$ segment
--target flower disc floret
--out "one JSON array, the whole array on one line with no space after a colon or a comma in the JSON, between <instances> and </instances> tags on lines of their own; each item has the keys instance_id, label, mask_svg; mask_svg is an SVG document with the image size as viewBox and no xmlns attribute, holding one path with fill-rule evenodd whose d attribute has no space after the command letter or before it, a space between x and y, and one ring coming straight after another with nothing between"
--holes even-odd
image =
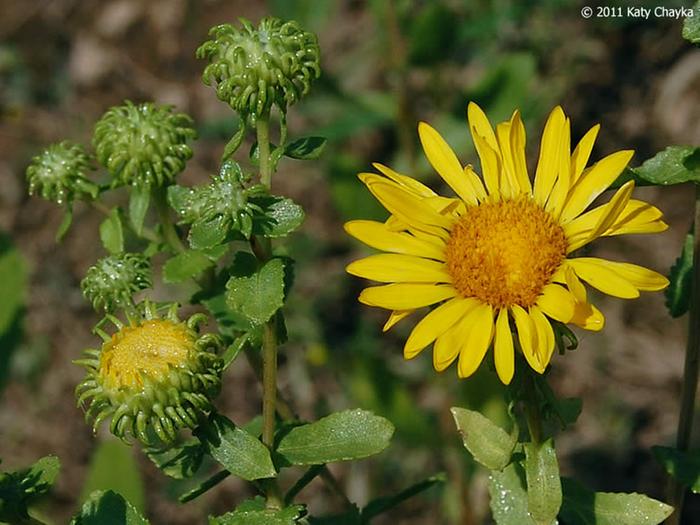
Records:
<instances>
[{"instance_id":1,"label":"flower disc floret","mask_svg":"<svg viewBox=\"0 0 700 525\"><path fill-rule=\"evenodd\" d=\"M110 431L122 439L127 440L133 437L148 446L171 443L176 439L178 430L196 427L200 418L206 416L212 409L211 400L218 394L221 384L222 361L217 355L222 343L216 334L199 334L198 326L207 319L201 314L194 315L186 322L180 322L175 313L176 305L171 307L165 318L157 317L155 305L147 303L142 318L130 320L127 326L112 316L108 316L118 329L111 337L98 328L98 332L105 341L100 349L86 350L84 359L75 362L87 368L86 378L75 388L79 406L87 405L86 420L93 420L93 431L105 420L110 419Z\"/></svg>"},{"instance_id":2,"label":"flower disc floret","mask_svg":"<svg viewBox=\"0 0 700 525\"><path fill-rule=\"evenodd\" d=\"M134 104L127 100L124 105L110 108L95 125L93 143L98 161L107 169L112 177L112 187L127 185L143 187L157 187L170 184L184 168L187 160L192 157L192 149L186 142L196 137L192 119L184 113L174 113L172 107L148 103Z\"/></svg>"},{"instance_id":3,"label":"flower disc floret","mask_svg":"<svg viewBox=\"0 0 700 525\"><path fill-rule=\"evenodd\" d=\"M135 293L152 286L151 268L149 260L141 254L129 253L111 255L101 259L87 271L85 278L81 282L81 287L84 297L91 302L96 311L102 309L108 313L119 307L125 307L132 304L132 298Z\"/></svg>"},{"instance_id":4,"label":"flower disc floret","mask_svg":"<svg viewBox=\"0 0 700 525\"><path fill-rule=\"evenodd\" d=\"M452 229L445 250L447 270L452 277L454 287L464 297L474 297L488 304L501 308L516 305L527 308L535 304L539 295L566 255L567 241L563 230L555 220L539 206L525 197L468 208Z\"/></svg>"},{"instance_id":5,"label":"flower disc floret","mask_svg":"<svg viewBox=\"0 0 700 525\"><path fill-rule=\"evenodd\" d=\"M254 28L247 20L241 20L242 25L240 29L229 24L218 25L209 32L212 39L202 44L197 51L197 57L209 59L210 64L205 68L202 79L208 85L215 83L218 98L227 103L237 112L254 117L265 114L275 105L283 112L307 93L313 80L319 77L320 73L318 40L315 34L305 31L294 21L284 21L272 17L262 19L258 27Z\"/></svg>"},{"instance_id":6,"label":"flower disc floret","mask_svg":"<svg viewBox=\"0 0 700 525\"><path fill-rule=\"evenodd\" d=\"M95 198L97 194L97 185L87 178L87 172L92 169L89 157L82 146L68 141L64 141L59 143L51 145L39 155L35 156L26 171L26 177L29 184L29 191L30 195L38 194L42 197L62 205L73 200L87 197Z\"/></svg>"}]
</instances>

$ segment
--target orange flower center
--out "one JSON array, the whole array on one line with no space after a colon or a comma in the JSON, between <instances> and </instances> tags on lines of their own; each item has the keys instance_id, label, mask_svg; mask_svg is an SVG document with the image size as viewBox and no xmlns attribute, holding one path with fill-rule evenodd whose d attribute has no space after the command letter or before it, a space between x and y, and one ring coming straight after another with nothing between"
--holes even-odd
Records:
<instances>
[{"instance_id":1,"label":"orange flower center","mask_svg":"<svg viewBox=\"0 0 700 525\"><path fill-rule=\"evenodd\" d=\"M194 340L185 326L171 321L158 319L144 322L137 326L128 326L115 333L110 341L104 344L101 356L99 373L105 388L119 389L123 387L132 388L141 388L146 377L157 381L163 379L172 367L184 366L188 358L189 352L193 347Z\"/></svg>"},{"instance_id":2,"label":"orange flower center","mask_svg":"<svg viewBox=\"0 0 700 525\"><path fill-rule=\"evenodd\" d=\"M535 304L537 298L566 255L567 241L562 229L552 216L526 196L517 199L491 203L485 203L475 207L468 207L466 213L454 224L446 249L446 263L455 288L463 297L474 297L499 309L517 304L525 308Z\"/></svg>"}]
</instances>

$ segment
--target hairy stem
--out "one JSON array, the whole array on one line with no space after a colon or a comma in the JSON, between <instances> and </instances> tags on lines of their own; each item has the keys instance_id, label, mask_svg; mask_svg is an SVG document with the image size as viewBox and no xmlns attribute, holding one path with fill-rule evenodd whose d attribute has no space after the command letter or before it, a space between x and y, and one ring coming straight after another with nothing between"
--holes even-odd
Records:
<instances>
[{"instance_id":1,"label":"hairy stem","mask_svg":"<svg viewBox=\"0 0 700 525\"><path fill-rule=\"evenodd\" d=\"M688 337L685 357L683 382L676 445L679 451L688 451L692 430L700 360L700 186L696 185L695 201L693 267L690 309L688 319ZM672 478L670 484L670 494L671 504L675 507L675 511L669 519L668 523L675 525L680 523L685 492L684 487L676 480Z\"/></svg>"},{"instance_id":2,"label":"hairy stem","mask_svg":"<svg viewBox=\"0 0 700 525\"><path fill-rule=\"evenodd\" d=\"M260 183L269 189L271 185L271 180L272 174L270 158L269 127L269 113L265 115L261 115L257 120L256 127L259 157Z\"/></svg>"},{"instance_id":3,"label":"hairy stem","mask_svg":"<svg viewBox=\"0 0 700 525\"><path fill-rule=\"evenodd\" d=\"M179 235L172 220L167 202L166 187L160 187L153 190L152 196L156 209L158 219L161 225L163 237L166 243L176 252L185 252L186 248Z\"/></svg>"}]
</instances>

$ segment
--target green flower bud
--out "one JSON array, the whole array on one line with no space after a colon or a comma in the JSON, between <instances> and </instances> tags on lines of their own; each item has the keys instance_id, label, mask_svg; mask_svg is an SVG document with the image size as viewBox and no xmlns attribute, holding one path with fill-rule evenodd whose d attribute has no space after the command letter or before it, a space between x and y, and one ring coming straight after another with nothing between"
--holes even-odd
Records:
<instances>
[{"instance_id":1,"label":"green flower bud","mask_svg":"<svg viewBox=\"0 0 700 525\"><path fill-rule=\"evenodd\" d=\"M212 410L211 399L217 395L221 387L222 360L217 354L223 346L220 337L214 334L199 334L198 327L207 320L204 314L196 314L183 323L176 315L177 305L171 305L166 316L160 319L154 303L144 303L143 315L125 325L112 316L106 316L119 330L110 337L98 327L96 331L104 341L101 348L86 350L84 358L75 362L87 369L87 377L75 388L79 407L87 404L86 421L93 420L93 432L103 421L110 419L110 432L126 441L134 438L148 446L167 445L175 440L180 429L197 427L199 420Z\"/></svg>"},{"instance_id":2,"label":"green flower bud","mask_svg":"<svg viewBox=\"0 0 700 525\"><path fill-rule=\"evenodd\" d=\"M196 57L209 59L210 64L204 69L203 80L208 86L216 82L217 97L242 115L255 117L268 113L274 104L283 112L307 93L313 80L320 76L319 57L320 53L316 35L303 30L295 21L284 22L276 18L264 18L256 29L246 20L241 19L242 29L226 24L216 26L209 31L213 39L207 41L198 48Z\"/></svg>"},{"instance_id":3,"label":"green flower bud","mask_svg":"<svg viewBox=\"0 0 700 525\"><path fill-rule=\"evenodd\" d=\"M82 146L68 141L65 141L51 145L39 155L35 156L26 171L30 195L39 194L44 198L60 204L70 203L74 198L97 197L98 188L96 184L86 178L86 172L91 169L90 159Z\"/></svg>"},{"instance_id":4,"label":"green flower bud","mask_svg":"<svg viewBox=\"0 0 700 525\"><path fill-rule=\"evenodd\" d=\"M184 113L174 113L171 106L159 106L152 103L143 103L136 105L127 100L124 105L110 108L95 125L93 143L98 161L109 171L112 177L112 187L127 185L143 187L157 187L170 184L184 168L186 161L192 157L192 150L186 142L196 137L192 119Z\"/></svg>"},{"instance_id":5,"label":"green flower bud","mask_svg":"<svg viewBox=\"0 0 700 525\"><path fill-rule=\"evenodd\" d=\"M210 184L187 188L179 186L172 186L169 190L169 199L171 206L175 209L183 223L200 225L204 230L214 226L221 231L223 236L233 231L241 231L246 238L250 237L254 213L261 210L255 205L249 202L249 197L257 195L266 194L267 190L262 185L256 185L246 188L245 183L249 181L251 177L243 172L240 166L236 162L228 160L224 163L219 174L213 177Z\"/></svg>"},{"instance_id":6,"label":"green flower bud","mask_svg":"<svg viewBox=\"0 0 700 525\"><path fill-rule=\"evenodd\" d=\"M95 310L103 309L107 313L118 307L126 307L132 304L132 296L137 292L152 286L151 275L151 269L149 260L141 254L125 253L117 255L111 255L101 259L87 271L85 278L81 282L81 287L84 297L91 302Z\"/></svg>"}]
</instances>

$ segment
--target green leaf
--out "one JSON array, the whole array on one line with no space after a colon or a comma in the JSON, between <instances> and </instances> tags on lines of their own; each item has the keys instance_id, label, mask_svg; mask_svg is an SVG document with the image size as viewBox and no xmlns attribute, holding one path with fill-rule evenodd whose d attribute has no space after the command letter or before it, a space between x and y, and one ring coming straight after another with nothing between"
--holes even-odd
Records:
<instances>
[{"instance_id":1,"label":"green leaf","mask_svg":"<svg viewBox=\"0 0 700 525\"><path fill-rule=\"evenodd\" d=\"M193 440L180 446L172 446L164 450L155 448L145 449L144 451L151 461L166 475L175 479L186 479L191 477L197 472L201 465L204 457L205 452L204 447L199 440Z\"/></svg>"},{"instance_id":2,"label":"green leaf","mask_svg":"<svg viewBox=\"0 0 700 525\"><path fill-rule=\"evenodd\" d=\"M235 275L230 278L227 284L226 302L233 311L240 313L256 325L261 325L268 321L284 303L285 275L283 259L273 258L252 274L245 275Z\"/></svg>"},{"instance_id":3,"label":"green leaf","mask_svg":"<svg viewBox=\"0 0 700 525\"><path fill-rule=\"evenodd\" d=\"M73 210L70 205L65 209L62 220L57 230L55 237L56 242L60 242L68 231L72 223L73 217Z\"/></svg>"},{"instance_id":4,"label":"green leaf","mask_svg":"<svg viewBox=\"0 0 700 525\"><path fill-rule=\"evenodd\" d=\"M296 140L286 145L285 148L284 155L291 158L301 160L309 160L318 159L321 155L326 145L327 141L324 137L313 136L311 137L304 137Z\"/></svg>"},{"instance_id":5,"label":"green leaf","mask_svg":"<svg viewBox=\"0 0 700 525\"><path fill-rule=\"evenodd\" d=\"M226 469L235 475L249 481L264 478L273 477L276 473L268 448L244 430L235 426L228 418L218 414L212 414L207 423L197 429L195 433L206 447L210 455Z\"/></svg>"},{"instance_id":6,"label":"green leaf","mask_svg":"<svg viewBox=\"0 0 700 525\"><path fill-rule=\"evenodd\" d=\"M672 317L679 317L685 314L689 310L692 281L693 265L694 235L692 232L686 235L680 256L676 260L670 271L669 278L670 283L665 292L666 301L666 305Z\"/></svg>"},{"instance_id":7,"label":"green leaf","mask_svg":"<svg viewBox=\"0 0 700 525\"><path fill-rule=\"evenodd\" d=\"M234 340L227 348L222 355L223 363L224 370L228 368L236 358L243 349L249 340L249 334L245 333Z\"/></svg>"},{"instance_id":8,"label":"green leaf","mask_svg":"<svg viewBox=\"0 0 700 525\"><path fill-rule=\"evenodd\" d=\"M197 250L189 250L178 254L167 261L163 267L163 280L167 283L178 283L197 276L202 272L214 264L208 256L204 252Z\"/></svg>"},{"instance_id":9,"label":"green leaf","mask_svg":"<svg viewBox=\"0 0 700 525\"><path fill-rule=\"evenodd\" d=\"M193 500L207 492L229 477L231 473L226 470L222 470L213 475L201 483L193 489L181 495L177 500L181 503L186 503Z\"/></svg>"},{"instance_id":10,"label":"green leaf","mask_svg":"<svg viewBox=\"0 0 700 525\"><path fill-rule=\"evenodd\" d=\"M525 443L524 448L526 456L525 466L527 485L528 510L532 519L539 525L551 525L556 518L562 502L562 491L558 463L552 440L550 439L541 444Z\"/></svg>"},{"instance_id":11,"label":"green leaf","mask_svg":"<svg viewBox=\"0 0 700 525\"><path fill-rule=\"evenodd\" d=\"M229 159L235 152L239 147L244 137L246 129L245 120L242 120L237 131L233 135L225 147L224 151L221 158L222 163Z\"/></svg>"},{"instance_id":12,"label":"green leaf","mask_svg":"<svg viewBox=\"0 0 700 525\"><path fill-rule=\"evenodd\" d=\"M214 247L221 244L226 239L226 229L224 226L225 220L222 215L218 215L209 221L205 220L199 219L194 222L191 227L188 236L190 246L194 249L206 249Z\"/></svg>"},{"instance_id":13,"label":"green leaf","mask_svg":"<svg viewBox=\"0 0 700 525\"><path fill-rule=\"evenodd\" d=\"M363 520L366 523L373 518L392 509L408 499L432 487L437 484L441 484L446 482L446 478L445 474L441 473L423 480L392 496L378 498L369 502L362 510L361 513Z\"/></svg>"},{"instance_id":14,"label":"green leaf","mask_svg":"<svg viewBox=\"0 0 700 525\"><path fill-rule=\"evenodd\" d=\"M664 521L673 511L672 507L641 494L608 493L594 492L585 488L574 480L563 478L562 483L564 497L560 515L567 525L656 525Z\"/></svg>"},{"instance_id":15,"label":"green leaf","mask_svg":"<svg viewBox=\"0 0 700 525\"><path fill-rule=\"evenodd\" d=\"M28 507L49 491L57 476L60 468L60 461L54 456L47 456L40 459L31 467L16 472L0 473L0 522L17 523L26 523L29 518Z\"/></svg>"},{"instance_id":16,"label":"green leaf","mask_svg":"<svg viewBox=\"0 0 700 525\"><path fill-rule=\"evenodd\" d=\"M387 447L394 432L394 427L388 420L364 410L356 409L332 414L313 423L295 427L280 440L277 452L292 465L309 465L365 458L379 453Z\"/></svg>"},{"instance_id":17,"label":"green leaf","mask_svg":"<svg viewBox=\"0 0 700 525\"><path fill-rule=\"evenodd\" d=\"M146 214L148 210L150 199L150 187L132 186L130 191L129 210L129 216L132 224L137 235L141 235L143 230L143 226Z\"/></svg>"},{"instance_id":18,"label":"green leaf","mask_svg":"<svg viewBox=\"0 0 700 525\"><path fill-rule=\"evenodd\" d=\"M83 506L79 514L75 516L71 522L71 525L147 525L149 523L137 509L120 495L112 491L96 491L91 494L88 500Z\"/></svg>"},{"instance_id":19,"label":"green leaf","mask_svg":"<svg viewBox=\"0 0 700 525\"><path fill-rule=\"evenodd\" d=\"M491 471L489 484L490 502L493 518L497 525L534 525L528 511L527 492L525 482L525 474L520 464L514 462L501 471Z\"/></svg>"},{"instance_id":20,"label":"green leaf","mask_svg":"<svg viewBox=\"0 0 700 525\"><path fill-rule=\"evenodd\" d=\"M697 2L694 6L692 15L685 18L682 31L682 37L694 44L700 45L700 2Z\"/></svg>"},{"instance_id":21,"label":"green leaf","mask_svg":"<svg viewBox=\"0 0 700 525\"><path fill-rule=\"evenodd\" d=\"M284 237L299 227L303 222L305 218L305 214L303 208L290 199L275 196L250 197L249 202L261 208L262 212L254 214L252 230L253 234L271 238Z\"/></svg>"},{"instance_id":22,"label":"green leaf","mask_svg":"<svg viewBox=\"0 0 700 525\"><path fill-rule=\"evenodd\" d=\"M687 182L700 183L700 149L687 146L670 146L644 162L640 167L630 169L636 180L656 185L672 185Z\"/></svg>"},{"instance_id":23,"label":"green leaf","mask_svg":"<svg viewBox=\"0 0 700 525\"><path fill-rule=\"evenodd\" d=\"M107 439L99 444L93 453L88 471L81 495L81 500L87 499L89 495L98 490L104 491L111 490L123 495L128 500L138 509L143 511L145 507L144 490L139 468L133 456L133 448L128 446L116 439Z\"/></svg>"},{"instance_id":24,"label":"green leaf","mask_svg":"<svg viewBox=\"0 0 700 525\"><path fill-rule=\"evenodd\" d=\"M298 519L306 515L306 511L303 505L294 505L280 510L266 509L264 499L259 497L255 499L243 502L237 509L222 516L209 518L209 525L295 525Z\"/></svg>"},{"instance_id":25,"label":"green leaf","mask_svg":"<svg viewBox=\"0 0 700 525\"><path fill-rule=\"evenodd\" d=\"M475 460L491 470L502 470L510 461L517 439L517 434L510 435L483 415L478 412L456 407L452 407L451 411L458 429L462 437L464 445L473 456Z\"/></svg>"},{"instance_id":26,"label":"green leaf","mask_svg":"<svg viewBox=\"0 0 700 525\"><path fill-rule=\"evenodd\" d=\"M99 230L100 234L100 238L105 249L111 254L118 254L124 252L124 238L122 224L120 214L118 208L113 208L106 219L101 224Z\"/></svg>"},{"instance_id":27,"label":"green leaf","mask_svg":"<svg viewBox=\"0 0 700 525\"><path fill-rule=\"evenodd\" d=\"M695 493L700 493L700 450L684 452L674 448L667 447L655 446L652 451L656 459L664 468L668 474Z\"/></svg>"},{"instance_id":28,"label":"green leaf","mask_svg":"<svg viewBox=\"0 0 700 525\"><path fill-rule=\"evenodd\" d=\"M19 251L15 249L8 237L0 232L0 281L2 285L2 300L0 300L0 337L7 332L24 305L27 280L27 272L26 263Z\"/></svg>"}]
</instances>

